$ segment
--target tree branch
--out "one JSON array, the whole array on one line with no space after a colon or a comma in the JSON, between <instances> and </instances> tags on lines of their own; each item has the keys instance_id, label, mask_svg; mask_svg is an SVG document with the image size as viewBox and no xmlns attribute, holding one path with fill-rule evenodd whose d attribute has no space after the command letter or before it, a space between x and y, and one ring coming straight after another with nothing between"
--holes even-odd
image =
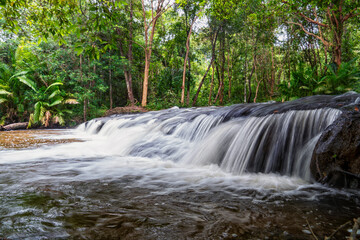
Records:
<instances>
[{"instance_id":1,"label":"tree branch","mask_svg":"<svg viewBox=\"0 0 360 240\"><path fill-rule=\"evenodd\" d=\"M331 46L332 44L321 37L320 37L317 35L306 30L302 24L293 22L288 22L286 23L293 24L300 26L305 33L318 39L326 46Z\"/></svg>"},{"instance_id":2,"label":"tree branch","mask_svg":"<svg viewBox=\"0 0 360 240\"><path fill-rule=\"evenodd\" d=\"M360 12L359 12L355 14L353 13L356 11L360 9L356 8L352 10L351 9L350 13L349 13L346 15L345 16L342 20L342 22L344 22L348 20L349 18L354 17L360 14Z\"/></svg>"},{"instance_id":3,"label":"tree branch","mask_svg":"<svg viewBox=\"0 0 360 240\"><path fill-rule=\"evenodd\" d=\"M321 38L323 38L321 28L319 24L318 27L319 33ZM317 22L318 20L318 18L315 7L314 10L313 8L314 14L315 15Z\"/></svg>"},{"instance_id":4,"label":"tree branch","mask_svg":"<svg viewBox=\"0 0 360 240\"><path fill-rule=\"evenodd\" d=\"M314 20L304 15L304 14L297 10L297 13L307 21L311 23L316 24L316 25L324 27L329 28L329 25L319 22L317 18L317 20ZM282 1L282 3L291 5L295 8L297 9L297 7L296 7L292 4L287 1L283 0Z\"/></svg>"},{"instance_id":5,"label":"tree branch","mask_svg":"<svg viewBox=\"0 0 360 240\"><path fill-rule=\"evenodd\" d=\"M303 13L299 12L298 13L299 15L309 22L323 27L329 28L330 27L326 24L321 23L310 18L304 15Z\"/></svg>"}]
</instances>

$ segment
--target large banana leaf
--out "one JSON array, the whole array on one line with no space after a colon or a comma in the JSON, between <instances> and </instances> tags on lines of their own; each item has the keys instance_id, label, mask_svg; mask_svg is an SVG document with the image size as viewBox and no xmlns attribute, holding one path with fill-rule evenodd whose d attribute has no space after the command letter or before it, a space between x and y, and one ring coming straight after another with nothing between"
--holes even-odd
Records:
<instances>
[{"instance_id":1,"label":"large banana leaf","mask_svg":"<svg viewBox=\"0 0 360 240\"><path fill-rule=\"evenodd\" d=\"M18 78L20 82L21 82L33 89L36 92L38 92L36 85L36 84L25 76L19 76Z\"/></svg>"},{"instance_id":2,"label":"large banana leaf","mask_svg":"<svg viewBox=\"0 0 360 240\"><path fill-rule=\"evenodd\" d=\"M49 107L55 106L62 103L63 99L61 96L57 96L49 105Z\"/></svg>"},{"instance_id":3,"label":"large banana leaf","mask_svg":"<svg viewBox=\"0 0 360 240\"><path fill-rule=\"evenodd\" d=\"M15 74L9 78L9 81L13 79L14 78L21 76L23 76L29 73L29 71L22 71L20 72Z\"/></svg>"}]
</instances>

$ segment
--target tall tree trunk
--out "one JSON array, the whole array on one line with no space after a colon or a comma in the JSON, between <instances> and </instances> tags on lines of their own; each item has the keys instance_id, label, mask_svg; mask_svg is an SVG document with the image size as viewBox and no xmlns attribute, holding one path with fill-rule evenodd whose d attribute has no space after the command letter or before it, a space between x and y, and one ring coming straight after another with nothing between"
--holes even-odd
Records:
<instances>
[{"instance_id":1,"label":"tall tree trunk","mask_svg":"<svg viewBox=\"0 0 360 240\"><path fill-rule=\"evenodd\" d=\"M214 101L214 105L216 103L219 97L221 90L222 86L222 82L220 73L218 64L216 64L215 67L216 67L216 71L218 80L218 90Z\"/></svg>"},{"instance_id":2,"label":"tall tree trunk","mask_svg":"<svg viewBox=\"0 0 360 240\"><path fill-rule=\"evenodd\" d=\"M244 81L244 103L248 102L247 101L247 66L248 68L247 63L248 65L247 60L247 52L246 50L245 57L244 76L245 76Z\"/></svg>"},{"instance_id":3,"label":"tall tree trunk","mask_svg":"<svg viewBox=\"0 0 360 240\"><path fill-rule=\"evenodd\" d=\"M187 97L186 104L189 105L190 95L190 89L191 73L191 62L189 58L188 63L189 71L187 85Z\"/></svg>"},{"instance_id":4,"label":"tall tree trunk","mask_svg":"<svg viewBox=\"0 0 360 240\"><path fill-rule=\"evenodd\" d=\"M142 101L142 105L144 108L147 104L148 86L150 64L152 49L152 45L153 39L155 32L155 30L157 19L154 19L152 23L152 26L150 35L150 39L149 40L147 36L148 32L148 28L146 26L145 35L145 46L146 44L145 51L145 67L144 71L143 90Z\"/></svg>"},{"instance_id":5,"label":"tall tree trunk","mask_svg":"<svg viewBox=\"0 0 360 240\"><path fill-rule=\"evenodd\" d=\"M231 51L230 44L230 40L228 40L228 46L227 63L227 67L228 79L229 83L228 96L229 102L231 99L231 90L232 84L231 79L232 81L232 75L230 69L230 49ZM231 68L232 70L232 67Z\"/></svg>"},{"instance_id":6,"label":"tall tree trunk","mask_svg":"<svg viewBox=\"0 0 360 240\"><path fill-rule=\"evenodd\" d=\"M248 76L248 80L249 94L247 100L248 104L250 101L252 92L251 89L251 82L252 76L254 72L255 68L256 56L254 52L253 63L253 65L252 70L249 77Z\"/></svg>"},{"instance_id":7,"label":"tall tree trunk","mask_svg":"<svg viewBox=\"0 0 360 240\"><path fill-rule=\"evenodd\" d=\"M128 27L129 33L128 53L128 79L127 84L128 96L131 106L133 106L135 105L135 101L133 93L132 82L132 66L133 56L132 52L133 32L133 28L132 24L133 20L133 7L132 0L130 0L129 3L130 12L130 16L129 29Z\"/></svg>"},{"instance_id":8,"label":"tall tree trunk","mask_svg":"<svg viewBox=\"0 0 360 240\"><path fill-rule=\"evenodd\" d=\"M255 81L257 82L256 92L255 90L255 96L253 101L254 101L255 104L257 99L260 83L260 81L258 81L257 73L256 62L254 64ZM254 60L255 62L255 59Z\"/></svg>"},{"instance_id":9,"label":"tall tree trunk","mask_svg":"<svg viewBox=\"0 0 360 240\"><path fill-rule=\"evenodd\" d=\"M275 71L274 54L274 49L275 48L271 47L271 73L270 90L270 97L271 101L274 94L275 77Z\"/></svg>"},{"instance_id":10,"label":"tall tree trunk","mask_svg":"<svg viewBox=\"0 0 360 240\"><path fill-rule=\"evenodd\" d=\"M145 0L142 0L142 11L144 23L144 30L145 48L144 46L145 54L145 64L144 73L142 101L142 105L144 108L147 104L148 86L149 74L150 64L152 49L152 45L155 32L155 29L157 21L161 16L162 14L168 10L171 5L170 6L170 1L166 4L164 5L165 0L158 0L157 2L157 6L155 10L153 8L153 0L150 1L151 9L151 18L149 24L147 21L147 12L145 9ZM151 25L150 37L148 36L150 25Z\"/></svg>"},{"instance_id":11,"label":"tall tree trunk","mask_svg":"<svg viewBox=\"0 0 360 240\"><path fill-rule=\"evenodd\" d=\"M109 93L110 109L114 108L113 107L113 100L112 85L112 71L111 67L112 69L111 62L111 56L109 59Z\"/></svg>"},{"instance_id":12,"label":"tall tree trunk","mask_svg":"<svg viewBox=\"0 0 360 240\"><path fill-rule=\"evenodd\" d=\"M145 52L145 65L144 74L143 87L142 102L142 106L145 107L147 105L147 101L148 85L149 72L150 60L151 55L147 49Z\"/></svg>"},{"instance_id":13,"label":"tall tree trunk","mask_svg":"<svg viewBox=\"0 0 360 240\"><path fill-rule=\"evenodd\" d=\"M118 42L119 46L120 55L128 59L128 62L129 66L128 66L125 64L123 64L123 65L125 80L127 88L128 98L132 107L135 103L134 96L133 97L132 82L131 68L132 54L132 50L131 39L129 42L129 47L127 55L125 54L122 43L121 39L120 38ZM119 36L123 35L122 34L120 29L118 27L117 31Z\"/></svg>"},{"instance_id":14,"label":"tall tree trunk","mask_svg":"<svg viewBox=\"0 0 360 240\"><path fill-rule=\"evenodd\" d=\"M212 64L212 76L210 88L208 103L208 105L211 105L212 93L214 82L215 69L214 62Z\"/></svg>"},{"instance_id":15,"label":"tall tree trunk","mask_svg":"<svg viewBox=\"0 0 360 240\"><path fill-rule=\"evenodd\" d=\"M190 38L192 31L193 24L194 24L197 18L197 16L196 15L190 27L189 32L187 37L186 46L186 53L184 62L183 75L182 87L181 98L181 103L183 106L184 102L185 90L186 70L186 67L188 59L189 52Z\"/></svg>"},{"instance_id":16,"label":"tall tree trunk","mask_svg":"<svg viewBox=\"0 0 360 240\"><path fill-rule=\"evenodd\" d=\"M217 96L215 100L215 103L218 97L220 105L223 105L224 88L225 80L225 42L225 37L224 35L221 42L220 40L221 61L219 79L219 88ZM224 33L225 35L225 32Z\"/></svg>"},{"instance_id":17,"label":"tall tree trunk","mask_svg":"<svg viewBox=\"0 0 360 240\"><path fill-rule=\"evenodd\" d=\"M208 73L211 67L212 66L215 59L215 50L216 44L218 33L220 29L220 27L215 33L214 39L212 43L212 57L207 69L200 83L196 93L193 99L193 101L192 105L195 106L197 101L198 96L200 92L201 88ZM211 88L210 93L212 90ZM213 85L213 80L212 83ZM210 94L211 96L211 93ZM210 106L210 103L209 104Z\"/></svg>"},{"instance_id":18,"label":"tall tree trunk","mask_svg":"<svg viewBox=\"0 0 360 240\"><path fill-rule=\"evenodd\" d=\"M86 97L84 97L83 102L83 117L84 123L87 119L87 101ZM83 76L82 63L83 59L82 61L82 55L78 56L80 57L80 80L82 84L83 82ZM85 84L84 87L85 88L86 88Z\"/></svg>"}]
</instances>

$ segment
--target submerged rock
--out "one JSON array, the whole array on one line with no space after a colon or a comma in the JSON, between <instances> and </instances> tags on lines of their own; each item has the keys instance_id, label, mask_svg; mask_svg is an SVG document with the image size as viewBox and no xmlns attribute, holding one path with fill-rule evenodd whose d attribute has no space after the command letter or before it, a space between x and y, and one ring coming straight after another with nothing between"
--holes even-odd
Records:
<instances>
[{"instance_id":1,"label":"submerged rock","mask_svg":"<svg viewBox=\"0 0 360 240\"><path fill-rule=\"evenodd\" d=\"M360 114L357 106L354 106L352 111L344 111L341 116L323 132L316 145L313 154L311 162L311 172L316 181L329 184L330 186L337 187L360 188Z\"/></svg>"}]
</instances>

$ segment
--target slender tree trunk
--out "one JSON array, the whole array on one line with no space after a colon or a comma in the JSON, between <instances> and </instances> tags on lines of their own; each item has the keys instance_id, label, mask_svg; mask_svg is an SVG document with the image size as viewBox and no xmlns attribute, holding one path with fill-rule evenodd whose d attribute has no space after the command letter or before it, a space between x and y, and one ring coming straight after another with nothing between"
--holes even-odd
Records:
<instances>
[{"instance_id":1,"label":"slender tree trunk","mask_svg":"<svg viewBox=\"0 0 360 240\"><path fill-rule=\"evenodd\" d=\"M87 103L86 99L87 101L86 97L84 97L83 102L83 119L85 123L87 119ZM78 56L80 57L80 80L82 84L83 81L83 77L82 62L82 55ZM85 85L84 86L86 89Z\"/></svg>"},{"instance_id":2,"label":"slender tree trunk","mask_svg":"<svg viewBox=\"0 0 360 240\"><path fill-rule=\"evenodd\" d=\"M197 101L198 96L200 92L201 88L208 73L213 63L213 58L212 58L208 67L200 83L196 93L193 99L193 101L192 105L195 106Z\"/></svg>"},{"instance_id":3,"label":"slender tree trunk","mask_svg":"<svg viewBox=\"0 0 360 240\"><path fill-rule=\"evenodd\" d=\"M229 45L228 49L227 60L227 65L228 79L229 83L228 96L229 102L231 99L231 90L232 84L231 79L232 81L232 75L230 69L230 45L229 41L231 40L228 40L228 45Z\"/></svg>"},{"instance_id":4,"label":"slender tree trunk","mask_svg":"<svg viewBox=\"0 0 360 240\"><path fill-rule=\"evenodd\" d=\"M190 38L192 31L193 24L194 24L197 18L197 16L196 16L193 21L190 27L189 32L187 37L186 46L186 53L184 62L183 77L182 85L181 102L182 106L184 104L185 88L186 71L186 67L188 59L189 52Z\"/></svg>"},{"instance_id":5,"label":"slender tree trunk","mask_svg":"<svg viewBox=\"0 0 360 240\"><path fill-rule=\"evenodd\" d=\"M109 59L109 95L110 105L110 109L114 108L113 107L113 100L112 85L112 71L111 67L112 69L111 62L111 56Z\"/></svg>"},{"instance_id":6,"label":"slender tree trunk","mask_svg":"<svg viewBox=\"0 0 360 240\"><path fill-rule=\"evenodd\" d=\"M220 79L219 96L219 101L220 105L223 105L224 92L225 78L225 60L226 62L225 53L225 36L223 36L222 43L220 49L221 47L221 72ZM225 35L225 32L224 33Z\"/></svg>"},{"instance_id":7,"label":"slender tree trunk","mask_svg":"<svg viewBox=\"0 0 360 240\"><path fill-rule=\"evenodd\" d=\"M133 93L132 82L132 66L133 56L132 52L133 32L133 28L132 24L133 20L133 7L132 0L130 0L129 3L130 12L130 16L129 29L128 27L129 32L129 36L128 53L128 69L127 67L128 73L128 80L127 85L128 95L131 106L133 106L135 105L135 101Z\"/></svg>"},{"instance_id":8,"label":"slender tree trunk","mask_svg":"<svg viewBox=\"0 0 360 240\"><path fill-rule=\"evenodd\" d=\"M247 51L245 54L245 66L244 73L245 77L244 82L244 103L248 102L247 101Z\"/></svg>"},{"instance_id":9,"label":"slender tree trunk","mask_svg":"<svg viewBox=\"0 0 360 240\"><path fill-rule=\"evenodd\" d=\"M212 57L207 69L200 83L196 93L193 99L193 101L192 105L195 106L197 101L198 96L200 92L201 88L208 73L211 67L212 66L215 59L215 50L216 44L218 33L220 29L220 28L215 32L215 36L212 45ZM211 94L211 92L209 97L210 99ZM212 83L213 85L213 81L212 79ZM210 93L212 90L211 88ZM209 104L210 106L210 103Z\"/></svg>"},{"instance_id":10,"label":"slender tree trunk","mask_svg":"<svg viewBox=\"0 0 360 240\"><path fill-rule=\"evenodd\" d=\"M211 105L212 93L214 82L215 68L214 63L213 61L212 68L212 76L210 88L208 103L208 105Z\"/></svg>"},{"instance_id":11,"label":"slender tree trunk","mask_svg":"<svg viewBox=\"0 0 360 240\"><path fill-rule=\"evenodd\" d=\"M131 39L129 42L129 46L127 55L125 54L122 43L121 39L118 40L120 55L128 59L128 62L129 66L128 66L125 64L123 64L124 74L125 78L125 82L127 87L128 98L130 102L131 107L132 106L135 104L134 95L133 97L132 82L131 68L132 54L132 50ZM118 35L121 36L122 35L120 30L118 27L117 32L118 30Z\"/></svg>"},{"instance_id":12,"label":"slender tree trunk","mask_svg":"<svg viewBox=\"0 0 360 240\"><path fill-rule=\"evenodd\" d=\"M274 94L275 77L275 71L274 54L274 49L275 48L271 47L271 74L270 91L270 98L271 100Z\"/></svg>"},{"instance_id":13,"label":"slender tree trunk","mask_svg":"<svg viewBox=\"0 0 360 240\"><path fill-rule=\"evenodd\" d=\"M142 101L142 105L144 108L147 104L148 86L149 72L150 66L150 62L152 50L152 45L153 39L155 32L156 23L157 19L154 19L153 23L152 24L151 32L149 41L147 40L147 36L145 42L146 42L145 57L145 66L144 73L143 90ZM147 35L147 30L146 32L146 37Z\"/></svg>"},{"instance_id":14,"label":"slender tree trunk","mask_svg":"<svg viewBox=\"0 0 360 240\"><path fill-rule=\"evenodd\" d=\"M145 54L145 64L144 73L142 101L142 105L144 108L147 104L148 86L149 74L150 64L152 49L152 45L155 32L155 29L157 21L161 16L162 14L168 10L170 6L170 2L164 5L165 0L158 0L156 9L153 9L154 5L153 4L153 0L150 1L151 9L151 19L149 23L147 21L147 12L145 8L145 0L141 0L142 6L142 11L144 23L144 30L145 48L144 46ZM151 28L150 37L148 36L148 32L151 24Z\"/></svg>"},{"instance_id":15,"label":"slender tree trunk","mask_svg":"<svg viewBox=\"0 0 360 240\"><path fill-rule=\"evenodd\" d=\"M191 73L191 62L189 58L188 63L189 71L187 85L187 98L186 102L188 106L189 105L190 95L190 89Z\"/></svg>"},{"instance_id":16,"label":"slender tree trunk","mask_svg":"<svg viewBox=\"0 0 360 240\"><path fill-rule=\"evenodd\" d=\"M218 90L214 101L214 105L216 103L220 94L222 85L221 77L218 65L217 63L215 66L216 67L216 71L218 80Z\"/></svg>"},{"instance_id":17,"label":"slender tree trunk","mask_svg":"<svg viewBox=\"0 0 360 240\"><path fill-rule=\"evenodd\" d=\"M142 105L144 108L147 104L147 101L148 85L149 71L150 59L149 59L151 55L149 53L147 49L145 52L145 66L144 73L143 90L142 101Z\"/></svg>"},{"instance_id":18,"label":"slender tree trunk","mask_svg":"<svg viewBox=\"0 0 360 240\"><path fill-rule=\"evenodd\" d=\"M255 104L257 99L259 87L260 85L260 81L258 81L257 72L256 63L254 63L254 65L255 71L254 69L255 76L255 80L257 83L256 91L255 92L254 102Z\"/></svg>"},{"instance_id":19,"label":"slender tree trunk","mask_svg":"<svg viewBox=\"0 0 360 240\"><path fill-rule=\"evenodd\" d=\"M256 56L254 52L253 63L253 65L252 70L248 79L249 94L247 100L247 102L250 102L252 92L251 89L251 82L252 76L254 72L255 68Z\"/></svg>"}]
</instances>

